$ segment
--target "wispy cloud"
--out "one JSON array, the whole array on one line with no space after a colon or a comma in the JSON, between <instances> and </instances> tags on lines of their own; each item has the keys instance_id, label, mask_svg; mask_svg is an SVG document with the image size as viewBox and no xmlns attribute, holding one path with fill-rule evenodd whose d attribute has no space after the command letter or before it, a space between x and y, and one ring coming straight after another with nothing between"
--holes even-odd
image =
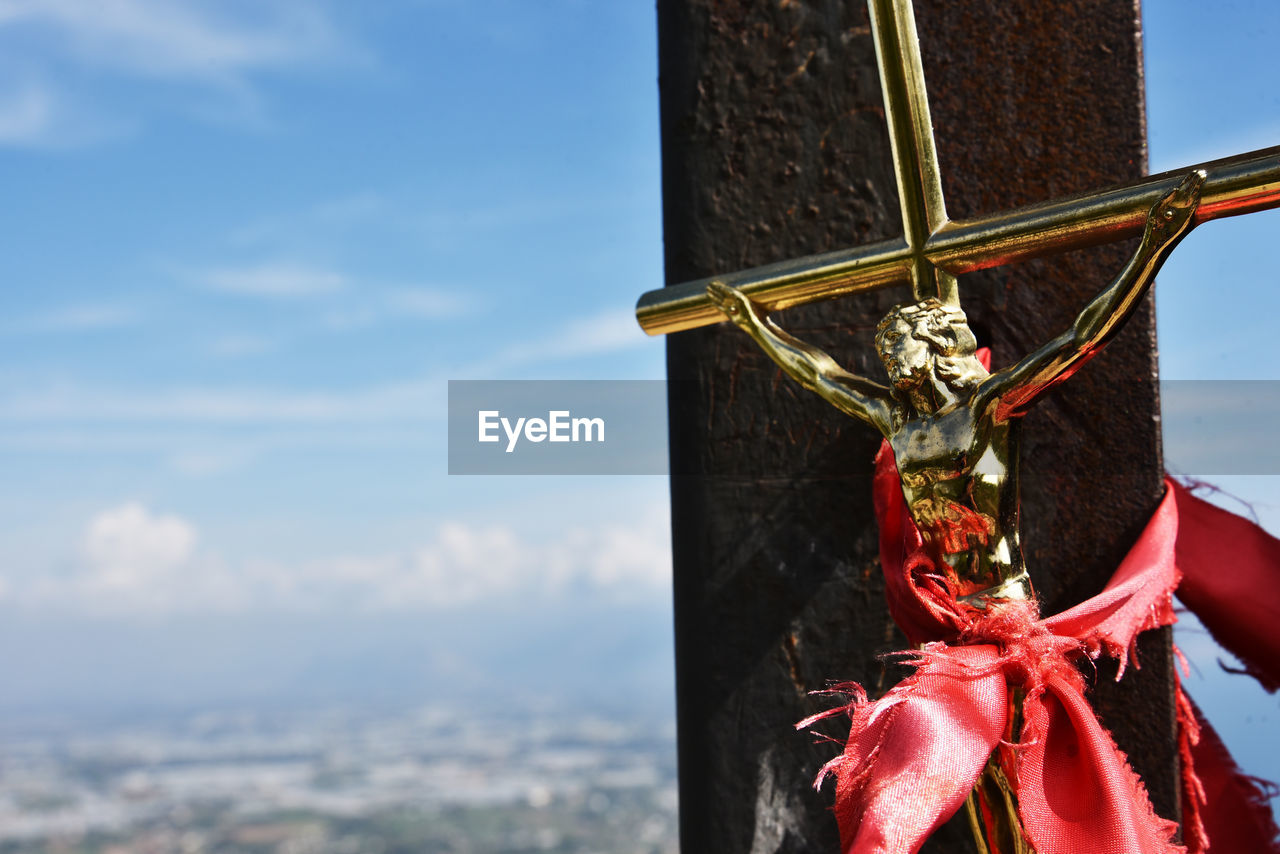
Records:
<instances>
[{"instance_id":1,"label":"wispy cloud","mask_svg":"<svg viewBox=\"0 0 1280 854\"><path fill-rule=\"evenodd\" d=\"M637 326L633 309L629 306L618 308L611 308L589 316L573 319L562 328L556 336L547 338L530 345L531 354L539 359L562 358L611 352L646 345L649 339Z\"/></svg>"},{"instance_id":2,"label":"wispy cloud","mask_svg":"<svg viewBox=\"0 0 1280 854\"><path fill-rule=\"evenodd\" d=\"M70 149L117 139L129 133L137 122L123 112L111 112L100 98L81 98L56 82L56 76L46 71L25 70L17 74L0 64L0 146L33 147L47 149ZM0 50L4 50L3 29L0 25Z\"/></svg>"},{"instance_id":3,"label":"wispy cloud","mask_svg":"<svg viewBox=\"0 0 1280 854\"><path fill-rule=\"evenodd\" d=\"M525 366L611 353L647 344L629 309L616 309L568 320L554 332L511 345L496 355L472 364L445 365L433 374L329 391L301 391L286 387L189 385L166 388L117 388L75 382L10 384L0 387L0 424L22 431L33 425L151 426L185 424L212 426L231 424L332 426L352 423L398 425L443 422L447 406L447 379L493 377ZM232 351L272 345L251 338L222 342ZM0 443L10 442L6 435L0 435Z\"/></svg>"},{"instance_id":4,"label":"wispy cloud","mask_svg":"<svg viewBox=\"0 0 1280 854\"><path fill-rule=\"evenodd\" d=\"M373 192L364 192L325 200L297 210L285 212L278 211L257 216L232 231L229 236L229 243L238 247L314 246L317 240L326 240L337 234L346 235L351 229L363 226L373 226L382 229L402 227L403 214L395 209L384 196Z\"/></svg>"},{"instance_id":5,"label":"wispy cloud","mask_svg":"<svg viewBox=\"0 0 1280 854\"><path fill-rule=\"evenodd\" d=\"M206 290L236 296L277 301L295 301L323 298L323 310L317 315L323 327L336 330L364 329L383 322L399 320L435 320L463 316L475 310L478 301L460 290L424 285L405 285L382 282L322 265L291 260L273 260L236 266L221 266L202 268L171 268L172 275Z\"/></svg>"},{"instance_id":6,"label":"wispy cloud","mask_svg":"<svg viewBox=\"0 0 1280 854\"><path fill-rule=\"evenodd\" d=\"M89 3L78 0L0 0L0 48L6 52L6 70L21 69L23 79L11 84L9 97L0 96L0 144L63 145L69 128L78 128L82 142L108 126L120 127L140 120L137 103L154 99L113 100L108 93L110 78L185 87L183 97L168 101L170 108L204 116L254 113L261 104L254 77L260 72L308 66L355 53L330 19L323 4L270 0L253 3L214 4L200 0L105 0Z\"/></svg>"},{"instance_id":7,"label":"wispy cloud","mask_svg":"<svg viewBox=\"0 0 1280 854\"><path fill-rule=\"evenodd\" d=\"M477 307L476 299L443 289L424 287L395 287L385 289L374 286L368 289L358 299L332 308L323 315L323 323L326 328L337 331L361 330L380 324L404 320L417 321L429 321L461 317L472 313Z\"/></svg>"},{"instance_id":8,"label":"wispy cloud","mask_svg":"<svg viewBox=\"0 0 1280 854\"><path fill-rule=\"evenodd\" d=\"M446 521L422 545L380 555L349 555L294 563L257 559L231 562L200 548L196 524L174 513L157 513L135 500L96 513L84 526L77 569L64 575L29 579L5 578L4 600L28 609L128 615L263 612L438 612L488 601L564 601L584 595L621 599L665 597L670 578L669 536L666 507L650 506L625 524L568 530L543 540L530 539L501 524L479 525Z\"/></svg>"},{"instance_id":9,"label":"wispy cloud","mask_svg":"<svg viewBox=\"0 0 1280 854\"><path fill-rule=\"evenodd\" d=\"M209 289L235 295L276 299L294 299L330 294L340 290L347 284L347 276L335 271L285 262L242 267L213 269L192 274L192 278Z\"/></svg>"},{"instance_id":10,"label":"wispy cloud","mask_svg":"<svg viewBox=\"0 0 1280 854\"><path fill-rule=\"evenodd\" d=\"M66 305L46 312L13 319L0 324L0 329L10 332L23 333L72 333L132 326L140 320L140 312L130 307L112 304L80 303Z\"/></svg>"},{"instance_id":11,"label":"wispy cloud","mask_svg":"<svg viewBox=\"0 0 1280 854\"><path fill-rule=\"evenodd\" d=\"M87 583L86 593L117 590L131 590L151 585L190 560L197 539L193 525L175 515L155 515L138 502L130 502L123 505L108 509L94 516L86 527L82 548L86 567L82 580Z\"/></svg>"},{"instance_id":12,"label":"wispy cloud","mask_svg":"<svg viewBox=\"0 0 1280 854\"><path fill-rule=\"evenodd\" d=\"M269 352L275 348L276 342L269 337L240 334L230 334L217 337L209 342L209 351L214 355L226 358L239 358L258 355Z\"/></svg>"},{"instance_id":13,"label":"wispy cloud","mask_svg":"<svg viewBox=\"0 0 1280 854\"><path fill-rule=\"evenodd\" d=\"M631 308L612 308L591 314L569 319L549 334L514 343L504 348L491 358L459 368L455 374L460 377L479 378L497 375L523 366L612 353L648 345L647 337L636 324Z\"/></svg>"},{"instance_id":14,"label":"wispy cloud","mask_svg":"<svg viewBox=\"0 0 1280 854\"><path fill-rule=\"evenodd\" d=\"M227 422L175 419L161 423L151 422L88 420L68 424L37 421L25 424L0 423L0 451L7 454L96 455L96 459L119 459L124 454L135 460L149 460L152 472L202 479L244 474L256 478L259 464L304 453L319 459L334 453L355 453L375 458L381 455L429 455L443 440L443 428L408 419L390 423L355 422L349 420L250 422L252 429L227 431Z\"/></svg>"},{"instance_id":15,"label":"wispy cloud","mask_svg":"<svg viewBox=\"0 0 1280 854\"><path fill-rule=\"evenodd\" d=\"M282 65L320 56L336 49L338 39L331 24L316 4L261 2L254 4L220 4L218 13L211 4L177 0L105 0L91 4L75 0L10 0L0 4L0 25L7 27L25 26L48 33L70 55L95 66L166 78L177 75L205 78Z\"/></svg>"},{"instance_id":16,"label":"wispy cloud","mask_svg":"<svg viewBox=\"0 0 1280 854\"><path fill-rule=\"evenodd\" d=\"M385 303L388 310L397 315L425 319L434 319L458 316L470 312L475 302L467 296L441 289L423 287L395 288L385 295Z\"/></svg>"},{"instance_id":17,"label":"wispy cloud","mask_svg":"<svg viewBox=\"0 0 1280 854\"><path fill-rule=\"evenodd\" d=\"M17 144L28 144L40 141L55 121L54 95L46 86L28 80L0 96L0 143Z\"/></svg>"},{"instance_id":18,"label":"wispy cloud","mask_svg":"<svg viewBox=\"0 0 1280 854\"><path fill-rule=\"evenodd\" d=\"M220 445L198 449L187 448L171 455L167 461L170 468L177 473L190 477L205 478L224 474L242 468L250 462L253 456L253 449L247 444L235 446L224 443Z\"/></svg>"},{"instance_id":19,"label":"wispy cloud","mask_svg":"<svg viewBox=\"0 0 1280 854\"><path fill-rule=\"evenodd\" d=\"M300 392L286 389L181 387L168 389L122 390L63 383L0 394L0 421L17 422L65 421L124 422L193 422L211 424L240 423L326 423L437 419L444 417L444 381L407 381L377 385L345 392Z\"/></svg>"}]
</instances>

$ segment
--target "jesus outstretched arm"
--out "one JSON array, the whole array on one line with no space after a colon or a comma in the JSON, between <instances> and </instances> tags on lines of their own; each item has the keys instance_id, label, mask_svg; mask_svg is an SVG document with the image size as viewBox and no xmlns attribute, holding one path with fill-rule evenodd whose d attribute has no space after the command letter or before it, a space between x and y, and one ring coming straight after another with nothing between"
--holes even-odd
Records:
<instances>
[{"instance_id":1,"label":"jesus outstretched arm","mask_svg":"<svg viewBox=\"0 0 1280 854\"><path fill-rule=\"evenodd\" d=\"M760 307L738 290L719 283L712 283L707 290L708 295L735 325L747 332L760 347L790 376L806 388L818 394L838 409L871 424L887 437L892 429L892 396L889 388L846 371L828 354L792 336L774 324Z\"/></svg>"},{"instance_id":2,"label":"jesus outstretched arm","mask_svg":"<svg viewBox=\"0 0 1280 854\"><path fill-rule=\"evenodd\" d=\"M1196 169L1152 207L1140 246L1120 275L1084 308L1070 328L1009 368L994 373L981 384L975 395L979 400L998 400L996 418L1001 419L1022 415L1046 390L1072 375L1106 345L1132 314L1154 280L1155 275L1177 243L1191 230L1206 172Z\"/></svg>"}]
</instances>

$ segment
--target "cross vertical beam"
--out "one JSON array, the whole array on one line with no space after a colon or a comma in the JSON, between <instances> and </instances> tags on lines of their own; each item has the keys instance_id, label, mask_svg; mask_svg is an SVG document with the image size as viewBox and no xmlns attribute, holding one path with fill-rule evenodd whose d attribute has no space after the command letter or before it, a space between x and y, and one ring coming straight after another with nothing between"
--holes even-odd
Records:
<instances>
[{"instance_id":1,"label":"cross vertical beam","mask_svg":"<svg viewBox=\"0 0 1280 854\"><path fill-rule=\"evenodd\" d=\"M910 270L913 295L918 300L933 296L952 306L960 305L955 275L936 267L924 254L927 241L948 222L913 9L910 0L871 0L869 10L893 159L902 219L903 235L912 257Z\"/></svg>"}]
</instances>

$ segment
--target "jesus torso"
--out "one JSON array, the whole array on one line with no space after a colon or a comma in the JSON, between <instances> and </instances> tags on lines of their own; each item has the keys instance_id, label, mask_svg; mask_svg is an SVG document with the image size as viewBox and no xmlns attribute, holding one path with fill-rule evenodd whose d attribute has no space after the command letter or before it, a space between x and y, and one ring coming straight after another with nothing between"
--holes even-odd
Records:
<instances>
[{"instance_id":1,"label":"jesus torso","mask_svg":"<svg viewBox=\"0 0 1280 854\"><path fill-rule=\"evenodd\" d=\"M996 422L990 413L973 412L971 401L963 401L929 415L905 414L888 438L895 455L907 508L934 558L951 569L960 597L997 587L1024 572L1018 529L1018 458L1016 421Z\"/></svg>"}]
</instances>

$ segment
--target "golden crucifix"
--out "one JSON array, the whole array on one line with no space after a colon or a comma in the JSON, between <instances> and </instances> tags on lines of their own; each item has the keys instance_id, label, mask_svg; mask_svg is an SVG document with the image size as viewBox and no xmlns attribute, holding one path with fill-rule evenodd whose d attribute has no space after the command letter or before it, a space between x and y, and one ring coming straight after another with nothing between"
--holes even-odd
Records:
<instances>
[{"instance_id":1,"label":"golden crucifix","mask_svg":"<svg viewBox=\"0 0 1280 854\"><path fill-rule=\"evenodd\" d=\"M1280 146L1152 176L1137 182L964 221L949 220L945 210L913 14L908 0L870 0L871 17L904 226L903 237L865 246L791 260L649 291L639 299L636 311L641 328L653 336L719 323L726 318L705 291L713 280L739 289L757 304L770 311L911 282L917 299L935 294L950 305L958 302L954 276L1049 254L1128 239L1142 234L1150 208L1195 167L1206 173L1193 223L1280 207Z\"/></svg>"},{"instance_id":2,"label":"golden crucifix","mask_svg":"<svg viewBox=\"0 0 1280 854\"><path fill-rule=\"evenodd\" d=\"M1172 248L1194 225L1211 219L1280 206L1280 147L1145 179L1139 182L966 222L951 222L946 213L910 0L871 0L870 9L903 222L903 237L864 247L791 261L649 292L638 302L637 319L650 335L678 331L729 319L749 334L788 374L839 409L876 427L894 449L906 505L938 567L945 567L962 600L981 610L1004 601L1033 598L1019 542L1017 421L1046 389L1069 377L1106 344L1137 307ZM1139 236L1142 243L1116 279L1087 305L1071 327L1011 367L989 373L975 357L976 343L960 307L956 275L1054 252ZM879 325L875 343L890 379L889 386L845 372L830 356L780 330L767 316L774 309L910 282L916 302L895 308ZM969 812L981 849L988 839L999 850L1028 851L1000 763L992 762L979 785L985 814L998 813L1004 820L980 828L973 798Z\"/></svg>"}]
</instances>

